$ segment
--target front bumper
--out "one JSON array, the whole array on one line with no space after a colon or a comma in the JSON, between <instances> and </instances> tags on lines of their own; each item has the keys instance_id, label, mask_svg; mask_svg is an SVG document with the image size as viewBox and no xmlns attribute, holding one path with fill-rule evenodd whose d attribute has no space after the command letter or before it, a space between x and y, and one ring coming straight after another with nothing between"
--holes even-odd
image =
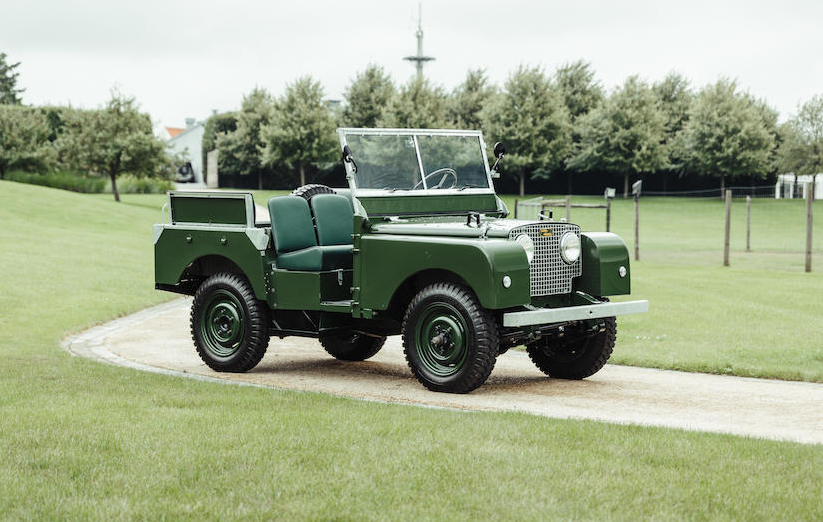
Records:
<instances>
[{"instance_id":1,"label":"front bumper","mask_svg":"<svg viewBox=\"0 0 823 522\"><path fill-rule=\"evenodd\" d=\"M514 327L558 323L581 320L592 319L647 312L649 308L649 304L647 300L632 301L615 303L605 303L559 308L531 308L525 311L503 313L503 327Z\"/></svg>"}]
</instances>

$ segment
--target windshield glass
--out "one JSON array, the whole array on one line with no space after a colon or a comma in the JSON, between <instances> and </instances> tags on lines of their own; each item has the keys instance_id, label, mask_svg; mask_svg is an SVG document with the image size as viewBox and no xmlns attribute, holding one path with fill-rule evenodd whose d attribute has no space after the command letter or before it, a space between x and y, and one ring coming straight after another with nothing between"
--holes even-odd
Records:
<instances>
[{"instance_id":1,"label":"windshield glass","mask_svg":"<svg viewBox=\"0 0 823 522\"><path fill-rule=\"evenodd\" d=\"M355 175L357 187L361 189L397 189L410 190L420 182L419 166L413 137L398 135L350 135L345 136L359 170Z\"/></svg>"},{"instance_id":2,"label":"windshield glass","mask_svg":"<svg viewBox=\"0 0 823 522\"><path fill-rule=\"evenodd\" d=\"M446 136L442 135L424 136L420 135L418 141L428 189L463 188L488 188L488 181L485 164L479 138L475 136Z\"/></svg>"},{"instance_id":3,"label":"windshield glass","mask_svg":"<svg viewBox=\"0 0 823 522\"><path fill-rule=\"evenodd\" d=\"M389 132L385 134L346 132L345 139L352 152L352 156L357 165L357 171L354 175L357 190L366 189L415 191L430 190L489 188L487 170L479 135L434 134Z\"/></svg>"}]
</instances>

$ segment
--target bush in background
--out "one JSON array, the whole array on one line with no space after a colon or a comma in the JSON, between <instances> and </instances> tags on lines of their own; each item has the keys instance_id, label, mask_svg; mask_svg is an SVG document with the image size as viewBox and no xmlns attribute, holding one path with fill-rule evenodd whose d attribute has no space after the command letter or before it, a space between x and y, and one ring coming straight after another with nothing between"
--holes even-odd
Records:
<instances>
[{"instance_id":1,"label":"bush in background","mask_svg":"<svg viewBox=\"0 0 823 522\"><path fill-rule=\"evenodd\" d=\"M112 193L111 181L103 177L86 176L69 171L60 171L43 174L15 171L7 173L7 179L16 182L37 185L83 193ZM174 183L168 180L159 178L139 178L132 175L123 175L118 181L118 192L128 194L161 194L174 189Z\"/></svg>"},{"instance_id":2,"label":"bush in background","mask_svg":"<svg viewBox=\"0 0 823 522\"><path fill-rule=\"evenodd\" d=\"M7 174L6 178L11 181L22 183L37 185L83 193L103 193L106 187L106 180L98 177L83 176L73 172L67 171L60 171L43 174L18 171L12 171Z\"/></svg>"}]
</instances>

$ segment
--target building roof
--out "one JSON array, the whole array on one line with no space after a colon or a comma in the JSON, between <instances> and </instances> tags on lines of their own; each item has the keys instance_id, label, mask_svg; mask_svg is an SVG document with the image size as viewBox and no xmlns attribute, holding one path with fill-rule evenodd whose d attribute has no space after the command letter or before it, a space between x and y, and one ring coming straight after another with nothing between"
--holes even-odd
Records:
<instances>
[{"instance_id":1,"label":"building roof","mask_svg":"<svg viewBox=\"0 0 823 522\"><path fill-rule=\"evenodd\" d=\"M187 130L186 128L166 127L165 128L165 129L172 138L186 131Z\"/></svg>"}]
</instances>

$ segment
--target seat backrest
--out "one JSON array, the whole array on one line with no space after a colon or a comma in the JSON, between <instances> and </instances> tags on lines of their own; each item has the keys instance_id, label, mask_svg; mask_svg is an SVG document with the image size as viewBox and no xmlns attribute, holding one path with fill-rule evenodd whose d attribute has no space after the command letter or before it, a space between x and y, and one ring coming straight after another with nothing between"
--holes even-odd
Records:
<instances>
[{"instance_id":1,"label":"seat backrest","mask_svg":"<svg viewBox=\"0 0 823 522\"><path fill-rule=\"evenodd\" d=\"M318 194L311 198L310 202L314 215L318 241L319 245L341 245L352 244L353 220L353 211L349 200L344 196L333 194Z\"/></svg>"},{"instance_id":2,"label":"seat backrest","mask_svg":"<svg viewBox=\"0 0 823 522\"><path fill-rule=\"evenodd\" d=\"M268 205L276 253L285 253L317 246L309 206L304 198L297 196L278 196L269 199Z\"/></svg>"}]
</instances>

